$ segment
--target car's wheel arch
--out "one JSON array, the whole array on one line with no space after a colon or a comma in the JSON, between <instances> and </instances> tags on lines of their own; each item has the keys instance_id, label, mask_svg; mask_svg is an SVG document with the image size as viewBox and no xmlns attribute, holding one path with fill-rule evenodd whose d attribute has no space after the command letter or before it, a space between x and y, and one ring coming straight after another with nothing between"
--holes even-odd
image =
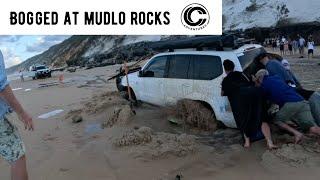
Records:
<instances>
[{"instance_id":1,"label":"car's wheel arch","mask_svg":"<svg viewBox=\"0 0 320 180\"><path fill-rule=\"evenodd\" d=\"M131 95L133 99L133 100L137 100L135 92L133 88L131 86L130 88ZM128 93L128 86L122 86L120 92L125 92L128 94L126 96L128 97L129 96Z\"/></svg>"},{"instance_id":2,"label":"car's wheel arch","mask_svg":"<svg viewBox=\"0 0 320 180\"><path fill-rule=\"evenodd\" d=\"M212 111L210 112L212 112L215 119L216 119L216 113L214 109L210 104L210 103L207 102L203 100L199 100L189 99L200 103L210 110Z\"/></svg>"}]
</instances>

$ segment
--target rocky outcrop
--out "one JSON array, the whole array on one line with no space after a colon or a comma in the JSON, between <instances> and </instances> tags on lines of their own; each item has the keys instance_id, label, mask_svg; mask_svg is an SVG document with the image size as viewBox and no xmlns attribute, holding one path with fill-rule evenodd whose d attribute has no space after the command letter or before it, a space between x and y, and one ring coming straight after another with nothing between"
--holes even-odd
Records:
<instances>
[{"instance_id":1,"label":"rocky outcrop","mask_svg":"<svg viewBox=\"0 0 320 180\"><path fill-rule=\"evenodd\" d=\"M153 36L128 36L124 35L120 36L81 36L75 35L67 39L61 43L51 47L46 51L40 54L30 58L20 64L7 69L7 73L12 73L20 69L26 69L30 66L36 64L45 64L52 67L71 66L102 66L120 63L124 61L132 61L151 56L155 53L150 47L152 43L160 40L171 39L178 39L186 36L159 36L161 35Z\"/></svg>"}]
</instances>

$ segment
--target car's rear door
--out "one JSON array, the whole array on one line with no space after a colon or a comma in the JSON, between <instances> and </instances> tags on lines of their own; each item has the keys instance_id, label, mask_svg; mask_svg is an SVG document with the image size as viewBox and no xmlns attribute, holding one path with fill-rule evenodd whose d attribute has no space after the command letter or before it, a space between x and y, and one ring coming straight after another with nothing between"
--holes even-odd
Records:
<instances>
[{"instance_id":1,"label":"car's rear door","mask_svg":"<svg viewBox=\"0 0 320 180\"><path fill-rule=\"evenodd\" d=\"M164 83L165 89L165 103L168 105L173 105L179 100L185 98L192 93L193 89L192 71L191 56L189 55L179 54L174 55L168 56L168 69L167 78L166 78Z\"/></svg>"},{"instance_id":2,"label":"car's rear door","mask_svg":"<svg viewBox=\"0 0 320 180\"><path fill-rule=\"evenodd\" d=\"M232 125L232 123L226 122L226 113L227 101L226 97L221 97L221 83L223 79L223 70L222 61L221 57L212 55L194 55L192 59L193 61L193 65L194 71L193 75L194 83L193 96L197 99L209 103L213 109L215 113L216 118L224 123L229 126L229 124Z\"/></svg>"}]
</instances>

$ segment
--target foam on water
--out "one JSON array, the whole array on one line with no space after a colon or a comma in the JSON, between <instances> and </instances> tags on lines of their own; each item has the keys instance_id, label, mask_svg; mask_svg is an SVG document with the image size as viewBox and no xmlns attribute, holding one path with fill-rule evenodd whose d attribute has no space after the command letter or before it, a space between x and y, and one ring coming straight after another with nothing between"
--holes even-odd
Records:
<instances>
[{"instance_id":1,"label":"foam on water","mask_svg":"<svg viewBox=\"0 0 320 180\"><path fill-rule=\"evenodd\" d=\"M46 119L50 117L54 116L63 112L65 110L59 109L57 110L56 110L43 114L37 117L41 119Z\"/></svg>"},{"instance_id":2,"label":"foam on water","mask_svg":"<svg viewBox=\"0 0 320 180\"><path fill-rule=\"evenodd\" d=\"M12 91L15 91L23 89L24 88L16 88L12 89Z\"/></svg>"}]
</instances>

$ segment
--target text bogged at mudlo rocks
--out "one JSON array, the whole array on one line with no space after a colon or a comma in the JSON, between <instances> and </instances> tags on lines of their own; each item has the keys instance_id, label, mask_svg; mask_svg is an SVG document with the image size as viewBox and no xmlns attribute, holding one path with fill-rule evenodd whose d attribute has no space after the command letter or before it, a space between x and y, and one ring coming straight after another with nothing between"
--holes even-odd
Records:
<instances>
[{"instance_id":1,"label":"text bogged at mudlo rocks","mask_svg":"<svg viewBox=\"0 0 320 180\"><path fill-rule=\"evenodd\" d=\"M14 11L11 11L9 21L10 19L10 25L18 26L21 25L56 25L60 24L65 25L79 25L77 24L86 25L133 25L131 26L140 25L170 25L170 11L135 11L127 12L119 11L121 12L107 11L98 11L100 12L92 11L79 12L77 11L67 12L60 14L54 11L30 12L31 11L26 12L22 11L18 12Z\"/></svg>"}]
</instances>

